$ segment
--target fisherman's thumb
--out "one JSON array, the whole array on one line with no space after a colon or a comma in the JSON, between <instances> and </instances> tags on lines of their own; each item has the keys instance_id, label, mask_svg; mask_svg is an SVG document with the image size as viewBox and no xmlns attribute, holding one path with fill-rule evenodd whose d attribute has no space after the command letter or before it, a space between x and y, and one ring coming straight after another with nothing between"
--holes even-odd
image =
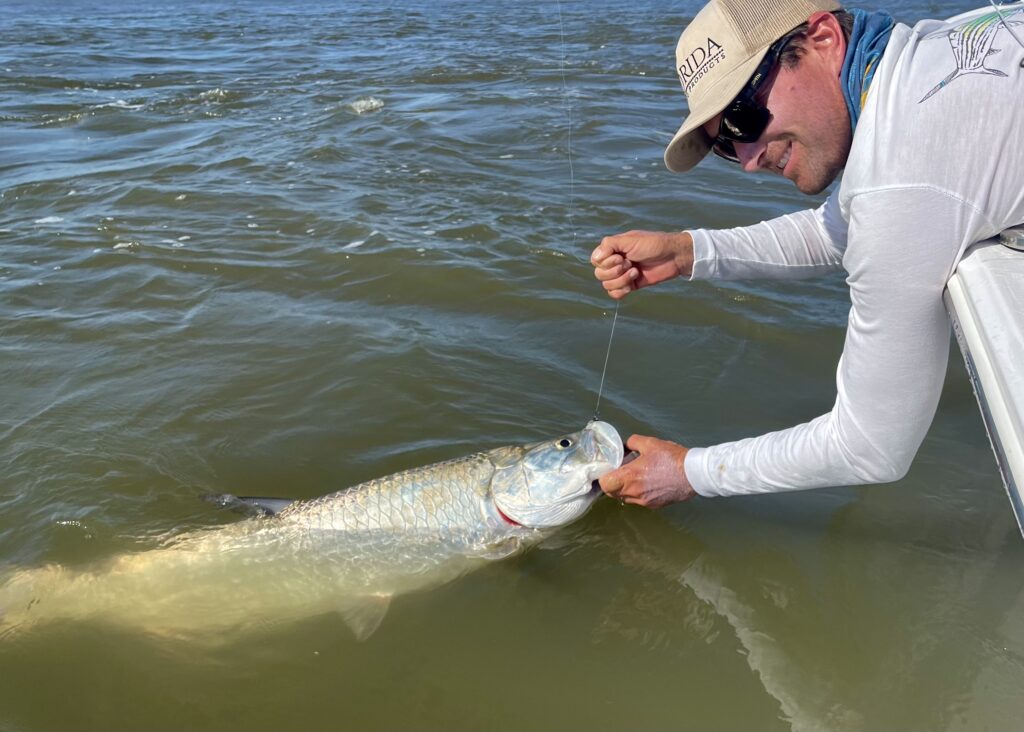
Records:
<instances>
[{"instance_id":1,"label":"fisherman's thumb","mask_svg":"<svg viewBox=\"0 0 1024 732\"><path fill-rule=\"evenodd\" d=\"M608 495L614 497L621 491L625 483L625 477L621 468L607 473L599 478L598 482L603 492Z\"/></svg>"}]
</instances>

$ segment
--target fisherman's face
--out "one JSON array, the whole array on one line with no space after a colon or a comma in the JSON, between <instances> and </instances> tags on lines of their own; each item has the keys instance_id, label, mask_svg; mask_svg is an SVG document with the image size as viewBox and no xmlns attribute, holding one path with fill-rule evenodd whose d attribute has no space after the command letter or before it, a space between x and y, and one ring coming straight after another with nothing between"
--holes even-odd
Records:
<instances>
[{"instance_id":1,"label":"fisherman's face","mask_svg":"<svg viewBox=\"0 0 1024 732\"><path fill-rule=\"evenodd\" d=\"M771 112L771 119L761 136L752 143L732 143L740 163L746 171L765 170L789 178L803 193L816 194L825 189L838 175L846 163L852 139L851 126L839 79L846 46L841 27L830 13L817 13L809 19L810 27L803 45L805 52L795 66L779 64L764 104ZM719 114L703 127L711 138L717 136L721 119Z\"/></svg>"}]
</instances>

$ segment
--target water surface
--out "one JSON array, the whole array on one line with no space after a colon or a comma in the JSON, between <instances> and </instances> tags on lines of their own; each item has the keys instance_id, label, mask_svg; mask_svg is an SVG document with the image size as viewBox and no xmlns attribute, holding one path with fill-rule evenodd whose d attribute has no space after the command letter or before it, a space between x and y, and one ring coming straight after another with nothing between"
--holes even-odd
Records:
<instances>
[{"instance_id":1,"label":"water surface","mask_svg":"<svg viewBox=\"0 0 1024 732\"><path fill-rule=\"evenodd\" d=\"M0 376L0 563L21 568L55 562L77 567L153 546L167 534L230 521L197 497L209 491L308 498L411 466L578 429L592 414L613 312L586 263L600 237L620 230L742 225L814 204L781 181L746 177L716 159L686 177L664 171L660 154L684 112L671 61L676 36L700 5L695 2L282 2L258 0L114 4L72 0L64 3L7 2L0 32ZM893 485L698 502L654 512L603 502L558 542L427 593L398 598L377 634L359 644L334 614L272 627L246 641L208 649L101 624L56 624L27 637L0 639L0 730L538 729L851 730L1011 729L1024 711L1024 553L959 356L954 354L937 418L908 477ZM786 427L830 409L849 300L841 277L796 283L673 284L629 298L621 308L601 411L625 435L640 431L698 446ZM943 17L966 8L947 1L902 3L898 18Z\"/></svg>"}]
</instances>

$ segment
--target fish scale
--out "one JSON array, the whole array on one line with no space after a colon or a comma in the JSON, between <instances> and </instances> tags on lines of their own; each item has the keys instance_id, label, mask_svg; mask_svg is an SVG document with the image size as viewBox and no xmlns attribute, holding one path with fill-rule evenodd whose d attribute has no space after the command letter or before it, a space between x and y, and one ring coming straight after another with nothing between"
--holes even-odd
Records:
<instances>
[{"instance_id":1,"label":"fish scale","mask_svg":"<svg viewBox=\"0 0 1024 732\"><path fill-rule=\"evenodd\" d=\"M322 527L338 531L423 530L456 532L463 530L480 534L482 516L487 517L488 483L495 470L494 465L484 452L464 458L406 471L384 478L372 480L337 494L285 509L278 517L283 520L313 521ZM493 528L504 528L499 522L494 521Z\"/></svg>"}]
</instances>

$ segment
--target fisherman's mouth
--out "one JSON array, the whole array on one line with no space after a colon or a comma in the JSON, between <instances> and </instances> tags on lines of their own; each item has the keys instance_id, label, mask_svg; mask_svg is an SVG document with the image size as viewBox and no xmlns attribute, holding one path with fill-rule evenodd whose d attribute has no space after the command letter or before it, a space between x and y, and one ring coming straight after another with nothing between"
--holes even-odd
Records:
<instances>
[{"instance_id":1,"label":"fisherman's mouth","mask_svg":"<svg viewBox=\"0 0 1024 732\"><path fill-rule=\"evenodd\" d=\"M792 143L790 143L776 164L776 170L781 174L785 175L785 169L790 160L792 151Z\"/></svg>"}]
</instances>

